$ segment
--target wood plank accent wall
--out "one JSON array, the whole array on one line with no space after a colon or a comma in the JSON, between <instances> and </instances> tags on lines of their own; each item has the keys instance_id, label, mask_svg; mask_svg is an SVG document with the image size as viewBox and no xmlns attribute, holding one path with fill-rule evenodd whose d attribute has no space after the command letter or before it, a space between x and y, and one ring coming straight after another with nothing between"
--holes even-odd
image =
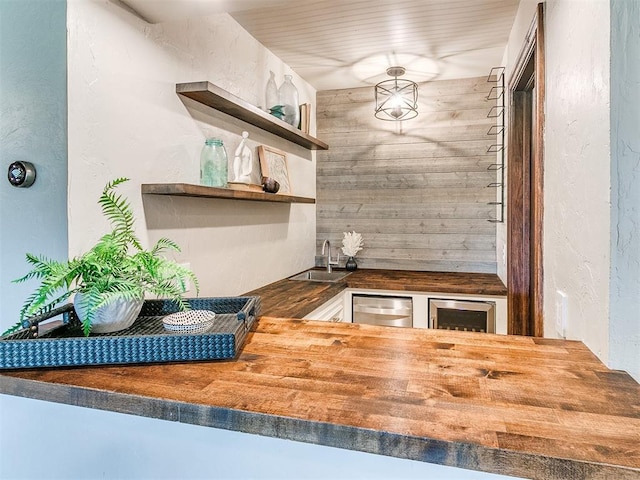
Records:
<instances>
[{"instance_id":1,"label":"wood plank accent wall","mask_svg":"<svg viewBox=\"0 0 640 480\"><path fill-rule=\"evenodd\" d=\"M365 268L385 268L406 270L496 273L496 229L487 219L495 217L495 207L487 204L495 200L496 191L486 185L496 181L496 173L486 169L496 160L495 153L487 153L488 147L496 142L496 136L486 135L495 120L486 116L495 102L486 99L492 85L483 77L429 82L419 86L419 114L415 119L403 122L387 122L374 118L374 87L323 91L317 93L317 136L329 144L329 151L317 152L317 252L319 256L323 240L329 239L335 251L341 244L343 232L354 230L364 235L365 249L357 255L358 265Z\"/></svg>"}]
</instances>

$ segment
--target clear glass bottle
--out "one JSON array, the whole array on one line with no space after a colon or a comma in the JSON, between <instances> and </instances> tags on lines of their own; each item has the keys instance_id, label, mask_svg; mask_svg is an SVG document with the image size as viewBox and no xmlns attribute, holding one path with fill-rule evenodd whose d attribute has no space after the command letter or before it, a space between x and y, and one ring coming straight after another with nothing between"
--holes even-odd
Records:
<instances>
[{"instance_id":1,"label":"clear glass bottle","mask_svg":"<svg viewBox=\"0 0 640 480\"><path fill-rule=\"evenodd\" d=\"M298 128L300 122L299 99L298 90L292 82L292 75L285 75L285 80L279 89L279 103L284 106L284 121L290 124L296 128Z\"/></svg>"},{"instance_id":2,"label":"clear glass bottle","mask_svg":"<svg viewBox=\"0 0 640 480\"><path fill-rule=\"evenodd\" d=\"M207 138L201 152L200 161L200 183L203 185L217 187L226 187L228 179L228 158L222 140L211 138Z\"/></svg>"},{"instance_id":3,"label":"clear glass bottle","mask_svg":"<svg viewBox=\"0 0 640 480\"><path fill-rule=\"evenodd\" d=\"M266 84L265 101L265 111L269 112L269 109L277 105L279 100L278 89L275 80L274 72L270 70L270 77Z\"/></svg>"}]
</instances>

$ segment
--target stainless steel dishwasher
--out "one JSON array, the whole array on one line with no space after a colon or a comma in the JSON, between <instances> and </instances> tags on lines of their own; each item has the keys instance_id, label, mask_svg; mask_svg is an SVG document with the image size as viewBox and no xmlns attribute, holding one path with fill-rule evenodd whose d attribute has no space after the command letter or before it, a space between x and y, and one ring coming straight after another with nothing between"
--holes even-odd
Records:
<instances>
[{"instance_id":1,"label":"stainless steel dishwasher","mask_svg":"<svg viewBox=\"0 0 640 480\"><path fill-rule=\"evenodd\" d=\"M376 295L354 294L352 298L352 311L353 315L352 319L353 323L361 323L386 326L407 327L413 327L413 306L411 297L403 297Z\"/></svg>"}]
</instances>

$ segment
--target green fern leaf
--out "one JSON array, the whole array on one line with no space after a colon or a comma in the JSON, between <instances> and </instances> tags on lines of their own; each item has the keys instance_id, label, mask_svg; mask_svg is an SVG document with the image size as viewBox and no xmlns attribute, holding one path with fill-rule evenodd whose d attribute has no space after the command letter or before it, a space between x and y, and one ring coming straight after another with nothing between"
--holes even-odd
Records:
<instances>
[{"instance_id":1,"label":"green fern leaf","mask_svg":"<svg viewBox=\"0 0 640 480\"><path fill-rule=\"evenodd\" d=\"M82 319L84 334L89 335L93 320L98 309L117 299L136 300L143 299L146 293L173 300L181 310L189 309L189 304L182 298L187 280L200 292L196 276L190 270L162 256L167 251L179 252L180 248L176 243L166 238L160 238L150 251L144 250L134 231L134 214L129 202L121 195L114 192L115 188L129 179L119 178L106 184L98 202L104 214L111 223L112 231L106 234L88 251L81 256L62 263L42 256L27 254L26 259L32 270L13 282L24 282L34 279L40 279L40 285L26 300L20 312L20 321L11 330L19 329L23 320L30 316L49 311L75 293L82 293L82 306L86 312L86 318Z\"/></svg>"}]
</instances>

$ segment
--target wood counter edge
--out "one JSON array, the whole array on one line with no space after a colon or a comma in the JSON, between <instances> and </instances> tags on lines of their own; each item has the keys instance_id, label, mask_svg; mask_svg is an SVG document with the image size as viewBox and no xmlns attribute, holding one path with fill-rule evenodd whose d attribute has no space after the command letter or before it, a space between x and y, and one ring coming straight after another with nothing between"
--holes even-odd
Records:
<instances>
[{"instance_id":1,"label":"wood counter edge","mask_svg":"<svg viewBox=\"0 0 640 480\"><path fill-rule=\"evenodd\" d=\"M0 371L0 393L21 397L144 417L259 435L394 457L490 473L548 480L570 478L615 478L619 480L637 479L640 474L640 469L552 457L461 442L441 440L386 432L373 429L233 409L208 405L189 403L136 395L24 379L2 375Z\"/></svg>"}]
</instances>

